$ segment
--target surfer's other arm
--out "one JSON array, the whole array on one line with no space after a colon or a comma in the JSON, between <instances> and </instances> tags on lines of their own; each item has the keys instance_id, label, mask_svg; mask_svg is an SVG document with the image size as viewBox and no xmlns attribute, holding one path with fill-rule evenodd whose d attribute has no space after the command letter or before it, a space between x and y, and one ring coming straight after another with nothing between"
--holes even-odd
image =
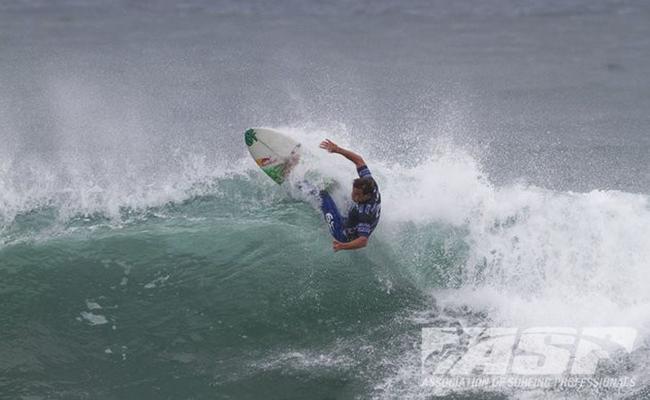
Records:
<instances>
[{"instance_id":1,"label":"surfer's other arm","mask_svg":"<svg viewBox=\"0 0 650 400\"><path fill-rule=\"evenodd\" d=\"M336 240L333 241L333 248L335 252L339 250L353 250L362 248L366 246L368 242L368 237L364 236L361 236L349 242L340 242Z\"/></svg>"},{"instance_id":2,"label":"surfer's other arm","mask_svg":"<svg viewBox=\"0 0 650 400\"><path fill-rule=\"evenodd\" d=\"M342 155L354 163L356 167L360 167L366 165L365 162L361 156L349 150L340 147L330 140L326 139L320 143L319 147L326 150L331 153L337 153Z\"/></svg>"}]
</instances>

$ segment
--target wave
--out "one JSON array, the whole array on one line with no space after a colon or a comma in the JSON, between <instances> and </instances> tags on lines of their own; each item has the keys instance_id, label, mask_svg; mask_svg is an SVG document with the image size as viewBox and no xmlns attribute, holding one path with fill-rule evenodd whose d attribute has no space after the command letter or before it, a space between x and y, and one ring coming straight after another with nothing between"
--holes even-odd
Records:
<instances>
[{"instance_id":1,"label":"wave","mask_svg":"<svg viewBox=\"0 0 650 400\"><path fill-rule=\"evenodd\" d=\"M615 191L559 192L522 184L498 187L492 184L475 158L449 143L438 143L427 150L428 157L414 166L369 159L369 164L381 187L384 212L375 236L376 246L366 253L369 260L382 268L404 274L423 291L438 288L458 288L465 290L461 301L490 311L493 317L509 323L539 322L556 323L568 321L629 323L639 319L648 320L650 284L645 281L646 260L650 258L648 196ZM117 161L60 158L59 170L43 163L4 163L0 172L0 213L3 223L3 240L6 244L18 238L27 238L36 231L48 235L55 224L65 233L66 229L102 225L118 227L162 220L200 219L239 220L241 224L259 219L281 224L283 218L295 219L296 223L318 224L318 210L299 206L290 209L299 215L286 217L287 204L298 204L307 198L300 191L282 189L263 176L246 156L227 167L204 156L175 156L157 170L141 168L130 169ZM310 155L309 168L343 183L335 197L342 203L355 172L342 158L325 154L317 149L318 141L327 133L283 127L304 144ZM293 178L300 181L308 171L298 170ZM453 304L455 299L439 295L441 301ZM346 146L349 137L334 137ZM323 226L318 226L323 236L328 237Z\"/></svg>"},{"instance_id":2,"label":"wave","mask_svg":"<svg viewBox=\"0 0 650 400\"><path fill-rule=\"evenodd\" d=\"M300 270L305 277L285 289L294 294L293 307L321 307L319 293L325 289L319 286L327 282L328 290L355 293L353 306L329 299L339 318L357 321L365 307L379 308L392 317L389 321L375 322L337 352L328 347L326 338L317 348L285 348L278 344L266 362L251 361L259 369L348 368L347 359L335 357L359 349L394 349L385 358L389 364L368 372L377 397L419 397L419 355L412 348L419 327L446 318L464 323L489 323L513 326L549 326L624 325L638 328L642 336L647 336L650 319L650 285L646 277L646 260L650 258L650 212L647 195L599 190L584 193L555 191L524 184L494 186L476 158L449 142L437 142L423 150L427 154L402 164L368 156L367 161L380 186L383 205L382 219L368 249L357 253L331 254L328 234L314 202L291 184L302 179L333 177L341 183L334 196L343 204L355 171L343 158L318 151L317 145L327 132L283 127L307 148L308 167L297 168L286 188L277 185L261 173L246 155L230 166L202 155L163 157L131 165L118 163L117 152L106 154L104 159L57 157L55 164L25 160L2 164L0 202L2 221L1 241L8 247L20 242L58 239L60 247L80 235L89 251L123 254L115 247L133 241L147 248L130 249L146 253L128 255L143 265L155 265L160 256L160 241L177 251L179 264L187 253L223 267L197 270L195 277L176 273L173 267L157 272L162 277L214 280L226 286L245 270L252 268L269 283ZM395 332L380 345L374 342L374 329ZM94 240L118 235L118 240L94 249ZM344 135L331 137L342 145L350 145L351 137ZM643 368L646 359L640 354L633 368ZM377 293L382 293L382 304L375 304ZM308 264L311 272L301 271Z\"/></svg>"}]
</instances>

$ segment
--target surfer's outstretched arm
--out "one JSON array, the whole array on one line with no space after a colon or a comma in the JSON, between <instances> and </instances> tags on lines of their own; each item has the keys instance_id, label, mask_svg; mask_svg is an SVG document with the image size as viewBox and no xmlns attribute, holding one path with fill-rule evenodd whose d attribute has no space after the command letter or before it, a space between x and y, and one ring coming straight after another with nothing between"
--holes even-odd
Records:
<instances>
[{"instance_id":1,"label":"surfer's outstretched arm","mask_svg":"<svg viewBox=\"0 0 650 400\"><path fill-rule=\"evenodd\" d=\"M321 142L319 147L326 150L331 153L337 153L342 155L354 163L357 168L367 165L361 156L349 150L340 147L330 140L328 139Z\"/></svg>"}]
</instances>

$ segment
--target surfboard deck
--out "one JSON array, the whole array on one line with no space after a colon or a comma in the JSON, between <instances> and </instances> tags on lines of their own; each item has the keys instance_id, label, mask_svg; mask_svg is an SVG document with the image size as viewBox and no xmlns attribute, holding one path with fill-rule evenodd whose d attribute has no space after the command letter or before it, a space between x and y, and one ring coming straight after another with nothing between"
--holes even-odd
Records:
<instances>
[{"instance_id":1,"label":"surfboard deck","mask_svg":"<svg viewBox=\"0 0 650 400\"><path fill-rule=\"evenodd\" d=\"M250 128L244 132L244 139L248 149L252 157L260 168L272 179L278 184L282 184L293 168L299 162L301 155L301 144L296 141L284 133L270 128Z\"/></svg>"}]
</instances>

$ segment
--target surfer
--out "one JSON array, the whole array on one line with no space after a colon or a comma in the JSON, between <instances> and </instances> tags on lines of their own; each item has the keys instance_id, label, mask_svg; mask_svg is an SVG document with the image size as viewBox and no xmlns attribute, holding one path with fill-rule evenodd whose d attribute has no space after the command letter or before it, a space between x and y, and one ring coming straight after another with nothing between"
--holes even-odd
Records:
<instances>
[{"instance_id":1,"label":"surfer","mask_svg":"<svg viewBox=\"0 0 650 400\"><path fill-rule=\"evenodd\" d=\"M324 149L331 153L339 153L355 164L359 177L353 181L351 196L354 203L348 212L347 218L342 217L333 199L327 191L320 191L321 206L325 219L328 224L330 232L334 238L333 245L333 250L353 250L365 247L371 234L377 225L380 217L381 199L377 184L373 178L370 171L362 157L351 151L340 147L327 138L320 144L320 148Z\"/></svg>"}]
</instances>

